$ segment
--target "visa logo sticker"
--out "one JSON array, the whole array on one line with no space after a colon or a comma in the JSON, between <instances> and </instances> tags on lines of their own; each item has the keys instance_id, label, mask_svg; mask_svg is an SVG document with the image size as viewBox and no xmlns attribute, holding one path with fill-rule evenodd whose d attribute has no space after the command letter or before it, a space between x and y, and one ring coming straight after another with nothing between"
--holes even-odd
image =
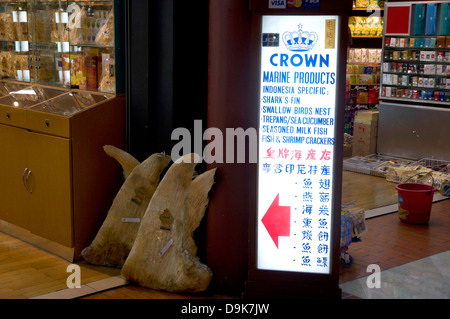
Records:
<instances>
[{"instance_id":1,"label":"visa logo sticker","mask_svg":"<svg viewBox=\"0 0 450 319\"><path fill-rule=\"evenodd\" d=\"M286 7L286 0L269 0L269 9L285 9Z\"/></svg>"}]
</instances>

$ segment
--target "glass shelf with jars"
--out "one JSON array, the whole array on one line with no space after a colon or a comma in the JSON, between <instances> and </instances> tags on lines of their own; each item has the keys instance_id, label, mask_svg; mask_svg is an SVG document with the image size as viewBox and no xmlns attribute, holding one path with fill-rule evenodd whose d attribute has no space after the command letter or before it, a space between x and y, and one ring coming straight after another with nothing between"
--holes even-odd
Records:
<instances>
[{"instance_id":1,"label":"glass shelf with jars","mask_svg":"<svg viewBox=\"0 0 450 319\"><path fill-rule=\"evenodd\" d=\"M56 0L40 1L36 0L20 1L8 1L2 0L0 5L0 78L4 81L17 81L62 87L72 89L78 89L111 93L115 93L115 84L114 1L66 1Z\"/></svg>"}]
</instances>

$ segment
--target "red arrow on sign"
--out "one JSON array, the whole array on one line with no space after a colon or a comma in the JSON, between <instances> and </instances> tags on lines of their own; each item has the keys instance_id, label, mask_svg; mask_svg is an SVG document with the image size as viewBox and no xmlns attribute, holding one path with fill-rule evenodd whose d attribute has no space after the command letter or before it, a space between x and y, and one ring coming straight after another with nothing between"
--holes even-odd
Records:
<instances>
[{"instance_id":1,"label":"red arrow on sign","mask_svg":"<svg viewBox=\"0 0 450 319\"><path fill-rule=\"evenodd\" d=\"M285 236L290 237L290 232L291 208L287 206L279 206L279 193L261 220L275 244L278 249L278 236Z\"/></svg>"}]
</instances>

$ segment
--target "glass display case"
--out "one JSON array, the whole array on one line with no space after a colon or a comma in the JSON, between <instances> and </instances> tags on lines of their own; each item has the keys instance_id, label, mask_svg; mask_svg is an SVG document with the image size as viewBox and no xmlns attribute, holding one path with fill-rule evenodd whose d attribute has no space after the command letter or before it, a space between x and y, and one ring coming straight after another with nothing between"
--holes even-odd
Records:
<instances>
[{"instance_id":1,"label":"glass display case","mask_svg":"<svg viewBox=\"0 0 450 319\"><path fill-rule=\"evenodd\" d=\"M0 98L0 104L12 107L19 108L30 108L37 104L38 104L62 94L66 93L66 91L60 89L48 87L36 86L37 85L23 88L18 90L10 91L8 95Z\"/></svg>"},{"instance_id":2,"label":"glass display case","mask_svg":"<svg viewBox=\"0 0 450 319\"><path fill-rule=\"evenodd\" d=\"M96 1L68 1L46 0L10 1L0 0L0 149L0 176L0 231L8 233L54 253L70 261L80 260L80 251L91 242L108 211L110 205L123 181L122 171L118 164L103 151L104 145L112 145L125 150L126 120L126 109L123 80L119 76L123 74L124 24L124 0ZM121 79L116 83L116 73Z\"/></svg>"},{"instance_id":3,"label":"glass display case","mask_svg":"<svg viewBox=\"0 0 450 319\"><path fill-rule=\"evenodd\" d=\"M93 91L115 93L114 32L114 1L72 1L50 0L6 1L2 0L0 4L0 75L2 79Z\"/></svg>"},{"instance_id":4,"label":"glass display case","mask_svg":"<svg viewBox=\"0 0 450 319\"><path fill-rule=\"evenodd\" d=\"M33 107L33 110L50 113L68 116L72 116L76 113L93 106L108 99L112 99L112 96L101 94L94 94L90 92L76 91L72 91L74 92L69 92L53 99L47 100Z\"/></svg>"}]
</instances>

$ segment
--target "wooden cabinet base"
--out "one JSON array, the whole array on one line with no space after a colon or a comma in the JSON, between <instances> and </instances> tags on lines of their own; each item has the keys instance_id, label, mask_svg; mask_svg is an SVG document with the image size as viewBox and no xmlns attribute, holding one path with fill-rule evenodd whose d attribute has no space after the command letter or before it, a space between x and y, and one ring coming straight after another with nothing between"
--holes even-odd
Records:
<instances>
[{"instance_id":1,"label":"wooden cabinet base","mask_svg":"<svg viewBox=\"0 0 450 319\"><path fill-rule=\"evenodd\" d=\"M0 155L0 171L2 178L0 182L0 230L6 233L56 254L68 260L76 262L82 260L81 251L91 243L101 226L115 197L123 182L122 168L117 161L107 155L102 148L106 145L112 145L121 149L125 148L126 123L125 118L125 95L112 96L97 104L66 118L61 116L27 109L28 113L26 125L21 127L0 123L0 145L3 151ZM34 122L27 120L38 118L50 123L49 130L54 128L53 124L56 117L61 117L67 125L63 132L70 132L68 138L58 130L46 132L34 127Z\"/></svg>"},{"instance_id":2,"label":"wooden cabinet base","mask_svg":"<svg viewBox=\"0 0 450 319\"><path fill-rule=\"evenodd\" d=\"M36 235L32 233L28 230L12 224L2 220L0 220L0 231L13 237L17 238L35 246L58 256L72 263L75 260L74 255L74 248L69 248L57 243Z\"/></svg>"}]
</instances>

